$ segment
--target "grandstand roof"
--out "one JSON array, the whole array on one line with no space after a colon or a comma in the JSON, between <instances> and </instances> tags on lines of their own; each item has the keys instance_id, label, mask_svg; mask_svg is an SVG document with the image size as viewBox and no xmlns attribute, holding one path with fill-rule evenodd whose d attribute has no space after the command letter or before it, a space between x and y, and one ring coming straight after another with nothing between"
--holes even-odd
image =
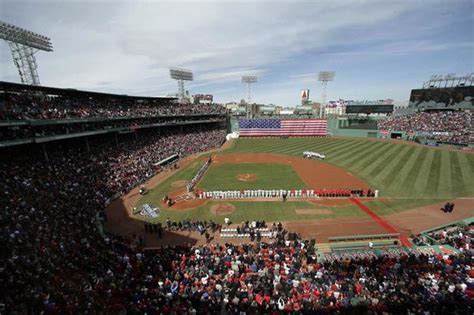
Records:
<instances>
[{"instance_id":1,"label":"grandstand roof","mask_svg":"<svg viewBox=\"0 0 474 315\"><path fill-rule=\"evenodd\" d=\"M155 100L168 101L175 100L175 97L160 97L138 96L132 96L124 94L117 94L98 92L79 90L71 88L63 88L40 86L35 86L16 83L0 81L0 91L17 92L40 92L50 94L66 96L84 96L107 97L120 98L124 99L145 100Z\"/></svg>"}]
</instances>

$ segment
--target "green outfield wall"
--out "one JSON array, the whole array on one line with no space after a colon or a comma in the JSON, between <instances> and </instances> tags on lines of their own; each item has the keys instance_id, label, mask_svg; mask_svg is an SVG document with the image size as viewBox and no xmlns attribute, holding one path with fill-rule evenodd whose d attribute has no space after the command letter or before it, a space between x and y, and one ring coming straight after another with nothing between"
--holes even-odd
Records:
<instances>
[{"instance_id":1,"label":"green outfield wall","mask_svg":"<svg viewBox=\"0 0 474 315\"><path fill-rule=\"evenodd\" d=\"M238 118L234 116L231 116L230 121L230 131L233 132L239 132L239 129Z\"/></svg>"},{"instance_id":2,"label":"green outfield wall","mask_svg":"<svg viewBox=\"0 0 474 315\"><path fill-rule=\"evenodd\" d=\"M379 134L378 130L358 129L340 128L343 127L347 127L347 119L328 118L328 130L332 136L355 137L361 137L378 138Z\"/></svg>"}]
</instances>

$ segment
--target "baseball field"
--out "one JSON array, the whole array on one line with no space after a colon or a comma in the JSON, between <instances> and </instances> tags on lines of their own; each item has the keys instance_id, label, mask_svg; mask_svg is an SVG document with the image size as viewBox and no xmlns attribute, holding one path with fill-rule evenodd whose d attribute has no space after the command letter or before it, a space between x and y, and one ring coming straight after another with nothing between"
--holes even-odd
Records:
<instances>
[{"instance_id":1,"label":"baseball field","mask_svg":"<svg viewBox=\"0 0 474 315\"><path fill-rule=\"evenodd\" d=\"M272 138L268 139L239 139L215 152L211 153L214 162L196 187L200 190L287 189L320 188L368 188L380 190L379 198L362 200L376 215L384 216L463 197L467 200L474 195L474 155L465 152L448 150L398 142L348 138L295 138L283 139ZM186 184L196 173L210 153L187 160L179 170L162 180L134 204L138 206L145 203L160 205L161 215L154 221L179 220L186 218L214 220L222 222L225 216L237 223L246 220L287 221L309 221L350 217L366 218L367 214L349 200L293 201L288 202L252 200L240 201L215 201L193 200L166 207L162 202L163 195L174 196L184 193ZM308 150L327 154L324 161L302 159L302 152Z\"/></svg>"}]
</instances>

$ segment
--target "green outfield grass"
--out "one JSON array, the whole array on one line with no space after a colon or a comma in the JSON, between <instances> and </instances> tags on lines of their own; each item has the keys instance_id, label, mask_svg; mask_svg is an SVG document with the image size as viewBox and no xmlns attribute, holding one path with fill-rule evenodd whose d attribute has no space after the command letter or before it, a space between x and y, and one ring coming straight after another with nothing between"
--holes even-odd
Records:
<instances>
[{"instance_id":1,"label":"green outfield grass","mask_svg":"<svg viewBox=\"0 0 474 315\"><path fill-rule=\"evenodd\" d=\"M372 187L380 190L380 195L385 199L370 202L367 206L380 215L386 215L441 201L463 196L474 196L474 155L456 151L441 150L422 146L364 139L342 138L291 138L287 139L240 139L230 148L219 153L224 154L244 152L249 153L270 153L300 156L307 150L326 153L325 163L330 163L343 169L362 179ZM232 202L237 209L231 216L234 221L253 219L264 219L268 221L310 220L342 216L363 216L357 206L323 207L304 202L290 202L286 203L272 202L240 202ZM180 171L153 190L140 200L140 204L150 202L157 204L164 194L176 189L170 186L173 181L181 179L190 180L202 163L197 161L187 168ZM222 222L223 218L211 214L210 209L213 203L211 202L201 207L187 212L164 211L159 220L165 220L168 216L173 219L188 218L217 219ZM332 209L332 214L324 215L296 216L294 210L298 208L313 209ZM206 183L209 174L215 178L217 174L208 173L198 186L207 188L214 183ZM257 171L241 170L246 164L239 164L239 173L256 173ZM278 168L270 168L271 173L282 166L278 164ZM253 182L243 182L247 188ZM221 180L226 181L225 176Z\"/></svg>"},{"instance_id":2,"label":"green outfield grass","mask_svg":"<svg viewBox=\"0 0 474 315\"><path fill-rule=\"evenodd\" d=\"M198 208L187 211L177 211L175 210L169 211L165 208L161 208L162 214L153 222L165 222L167 217L173 220L191 219L208 220L214 220L215 222L224 223L224 218L229 217L234 222L242 222L248 220L264 220L268 222L281 221L301 221L305 220L312 221L322 219L344 217L369 217L357 207L351 205L347 206L331 207L319 206L303 201L295 201L283 203L278 201L264 202L251 202L239 201L231 202L235 208L233 213L223 216L217 216L210 211L211 207L218 203L215 201L211 201L206 204ZM295 209L324 209L329 210L333 213L328 214L310 215L296 215Z\"/></svg>"},{"instance_id":3,"label":"green outfield grass","mask_svg":"<svg viewBox=\"0 0 474 315\"><path fill-rule=\"evenodd\" d=\"M351 216L356 217L367 216L355 206L334 207L320 206L303 201L299 202L252 202L238 201L232 203L235 207L235 211L231 214L226 216L235 222L239 222L252 219L272 221L313 220L328 218L343 217ZM176 190L171 184L175 181L180 180L190 180L202 165L203 161L196 161L187 167L180 170L153 189L140 199L138 206L146 203L159 204L164 195ZM168 218L175 220L180 220L188 218L207 220L212 219L223 224L224 216L216 216L211 211L211 207L218 202L212 201L202 206L192 210L186 211L167 210L164 206L161 210L162 212L156 222L163 222ZM308 215L296 215L295 209L327 209L331 210L332 214ZM296 182L301 181L295 172L290 168L292 175ZM266 164L244 164L247 166L263 166ZM223 164L228 166L233 164ZM277 165L279 167L286 165Z\"/></svg>"},{"instance_id":4,"label":"green outfield grass","mask_svg":"<svg viewBox=\"0 0 474 315\"><path fill-rule=\"evenodd\" d=\"M261 189L301 189L305 187L305 184L295 172L291 166L279 164L245 163L240 164L223 164L215 166L211 166L197 187L207 191L230 190ZM235 178L240 174L256 174L256 181L242 181Z\"/></svg>"},{"instance_id":5,"label":"green outfield grass","mask_svg":"<svg viewBox=\"0 0 474 315\"><path fill-rule=\"evenodd\" d=\"M371 186L381 191L381 196L390 197L398 197L449 198L472 195L474 194L474 155L462 152L443 150L421 146L363 139L305 138L292 138L288 139L239 139L233 147L222 153L255 152L273 153L300 156L306 150L321 152L326 154L326 163L330 163L346 170L365 181Z\"/></svg>"}]
</instances>

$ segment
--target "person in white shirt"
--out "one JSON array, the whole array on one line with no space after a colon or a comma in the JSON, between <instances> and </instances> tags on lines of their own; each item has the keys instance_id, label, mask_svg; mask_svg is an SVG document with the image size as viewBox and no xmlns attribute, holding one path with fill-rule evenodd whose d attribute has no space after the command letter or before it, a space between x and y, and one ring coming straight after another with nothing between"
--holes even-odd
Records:
<instances>
[{"instance_id":1,"label":"person in white shirt","mask_svg":"<svg viewBox=\"0 0 474 315\"><path fill-rule=\"evenodd\" d=\"M451 294L452 293L455 291L455 285L454 284L450 284L448 288L448 290Z\"/></svg>"}]
</instances>

